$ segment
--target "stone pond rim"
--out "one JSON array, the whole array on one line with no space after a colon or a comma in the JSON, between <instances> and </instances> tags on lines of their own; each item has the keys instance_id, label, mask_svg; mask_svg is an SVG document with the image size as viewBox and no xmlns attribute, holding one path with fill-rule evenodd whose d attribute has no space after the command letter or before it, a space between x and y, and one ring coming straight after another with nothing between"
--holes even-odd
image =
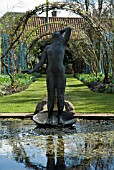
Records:
<instances>
[{"instance_id":1,"label":"stone pond rim","mask_svg":"<svg viewBox=\"0 0 114 170\"><path fill-rule=\"evenodd\" d=\"M106 120L110 119L114 119L114 113L75 113L74 116L75 118L84 119L88 119L92 120L97 119L106 119ZM22 119L27 118L32 118L34 114L35 113L10 113L6 112L8 113L0 113L0 118L18 118Z\"/></svg>"}]
</instances>

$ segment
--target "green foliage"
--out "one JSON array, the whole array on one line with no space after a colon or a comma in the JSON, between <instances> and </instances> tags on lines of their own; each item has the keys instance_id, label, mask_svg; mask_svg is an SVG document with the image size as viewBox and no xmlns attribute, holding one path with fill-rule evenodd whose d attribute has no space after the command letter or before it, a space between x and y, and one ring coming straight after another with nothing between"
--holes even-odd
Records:
<instances>
[{"instance_id":1,"label":"green foliage","mask_svg":"<svg viewBox=\"0 0 114 170\"><path fill-rule=\"evenodd\" d=\"M103 35L109 35L111 29L113 29L109 26L114 24L106 24L111 21L111 23L112 23L110 15L112 10L112 6L110 3L110 11L107 7L108 3L107 4L104 8L99 8L99 6L96 10L93 5L91 10L85 10L83 3L79 2L75 4L71 2L63 3L49 3L48 10L50 11L55 9L59 9L68 11L68 10L76 14L79 14L85 20L84 29L81 30L74 27L74 24L71 23L70 27L73 27L72 31L72 35L73 35L73 31L76 33L75 36L72 36L74 40L73 45L71 45L70 53L71 51L72 53L72 60L74 61L75 57L79 56L78 57L78 59L83 59L90 67L93 73L98 73L99 69L101 72L102 57L105 63L109 63L112 61L111 50L112 49L106 46L109 45L107 46L112 46L112 44L110 40L104 37L106 36ZM47 10L45 3L32 10L25 13L27 14L19 14L7 13L5 17L6 18L2 18L2 25L4 28L5 32L9 34L11 41L10 45L10 49L15 47L18 48L18 44L21 40L22 41L27 43L29 47L30 57L32 56L33 58L30 58L30 62L34 58L34 64L36 63L38 58L40 58L41 50L42 52L41 46L40 49L36 42L40 40L44 42L46 41L41 38L46 36L37 35L39 34L40 27L44 27L44 25L32 26L34 27L30 29L32 30L26 29L26 24L31 25L32 17L33 16L37 14L41 14ZM101 52L104 48L107 55L101 55ZM109 66L105 65L105 69L108 73L109 71ZM96 39L100 43L94 44ZM89 8L90 6L85 3L86 7ZM91 15L88 15L90 11L91 11ZM75 41L78 39L80 41ZM43 48L45 46L43 43ZM101 50L101 46L103 49ZM102 15L99 14L102 13ZM114 65L114 63L111 64ZM8 50L7 53L8 55Z\"/></svg>"},{"instance_id":2,"label":"green foliage","mask_svg":"<svg viewBox=\"0 0 114 170\"><path fill-rule=\"evenodd\" d=\"M18 92L24 90L26 87L27 86L32 82L36 80L35 74L33 75L31 75L19 73L14 75L15 82L12 87L10 84L12 83L10 83L10 79L8 75L0 75L0 96L2 96Z\"/></svg>"},{"instance_id":3,"label":"green foliage","mask_svg":"<svg viewBox=\"0 0 114 170\"><path fill-rule=\"evenodd\" d=\"M15 75L15 82L22 86L29 84L34 81L35 81L35 77L31 75L19 73Z\"/></svg>"},{"instance_id":4,"label":"green foliage","mask_svg":"<svg viewBox=\"0 0 114 170\"><path fill-rule=\"evenodd\" d=\"M10 84L10 77L7 75L0 75L0 86L4 84Z\"/></svg>"},{"instance_id":5,"label":"green foliage","mask_svg":"<svg viewBox=\"0 0 114 170\"><path fill-rule=\"evenodd\" d=\"M82 73L84 74L78 74L77 77L80 81L82 81L87 84L91 83L102 82L103 82L104 78L104 75L102 74L98 74L96 77L95 74L86 74Z\"/></svg>"},{"instance_id":6,"label":"green foliage","mask_svg":"<svg viewBox=\"0 0 114 170\"><path fill-rule=\"evenodd\" d=\"M37 78L41 78L42 75L40 73L36 72L35 72L31 74L33 77ZM33 81L34 81L34 80L33 79Z\"/></svg>"},{"instance_id":7,"label":"green foliage","mask_svg":"<svg viewBox=\"0 0 114 170\"><path fill-rule=\"evenodd\" d=\"M24 13L11 12L7 12L4 14L5 15L1 17L0 20L0 28L2 28L3 32L5 32L9 34L11 34L14 30L17 24L17 23L24 14Z\"/></svg>"},{"instance_id":8,"label":"green foliage","mask_svg":"<svg viewBox=\"0 0 114 170\"><path fill-rule=\"evenodd\" d=\"M102 74L98 74L97 78L94 74L79 74L78 73L77 78L89 87L92 91L102 93L107 93L114 94L114 83L112 79L112 83L106 84L103 83L104 77L104 75ZM110 78L111 80L111 77Z\"/></svg>"}]
</instances>

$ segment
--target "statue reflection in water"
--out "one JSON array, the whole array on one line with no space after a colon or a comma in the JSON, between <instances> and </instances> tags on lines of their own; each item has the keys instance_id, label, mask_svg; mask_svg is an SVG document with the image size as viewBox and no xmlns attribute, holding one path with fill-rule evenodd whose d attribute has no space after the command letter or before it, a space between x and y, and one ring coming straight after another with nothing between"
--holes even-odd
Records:
<instances>
[{"instance_id":1,"label":"statue reflection in water","mask_svg":"<svg viewBox=\"0 0 114 170\"><path fill-rule=\"evenodd\" d=\"M49 136L47 139L47 154L46 152L47 160L47 170L65 170L65 166L64 155L64 147L63 138L60 136L58 136L56 148L55 149L54 142L54 138L53 136Z\"/></svg>"}]
</instances>

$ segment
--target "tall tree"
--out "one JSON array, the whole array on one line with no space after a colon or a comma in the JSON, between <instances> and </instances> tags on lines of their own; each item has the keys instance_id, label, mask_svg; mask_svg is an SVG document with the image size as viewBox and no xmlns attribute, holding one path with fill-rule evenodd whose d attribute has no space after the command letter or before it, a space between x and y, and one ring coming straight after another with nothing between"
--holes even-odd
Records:
<instances>
[{"instance_id":1,"label":"tall tree","mask_svg":"<svg viewBox=\"0 0 114 170\"><path fill-rule=\"evenodd\" d=\"M89 8L89 0L85 0L86 11L88 12Z\"/></svg>"}]
</instances>

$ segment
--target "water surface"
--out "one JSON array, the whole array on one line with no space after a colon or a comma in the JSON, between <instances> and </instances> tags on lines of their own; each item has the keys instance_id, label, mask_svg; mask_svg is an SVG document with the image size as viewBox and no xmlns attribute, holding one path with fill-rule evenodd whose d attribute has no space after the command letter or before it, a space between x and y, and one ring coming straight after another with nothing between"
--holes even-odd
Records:
<instances>
[{"instance_id":1,"label":"water surface","mask_svg":"<svg viewBox=\"0 0 114 170\"><path fill-rule=\"evenodd\" d=\"M49 129L44 129L42 128L38 129L36 125L32 120L6 119L2 120L1 118L0 125L0 170L114 170L114 121L108 120L109 121L98 120L94 121L80 120L77 121L73 128Z\"/></svg>"}]
</instances>

